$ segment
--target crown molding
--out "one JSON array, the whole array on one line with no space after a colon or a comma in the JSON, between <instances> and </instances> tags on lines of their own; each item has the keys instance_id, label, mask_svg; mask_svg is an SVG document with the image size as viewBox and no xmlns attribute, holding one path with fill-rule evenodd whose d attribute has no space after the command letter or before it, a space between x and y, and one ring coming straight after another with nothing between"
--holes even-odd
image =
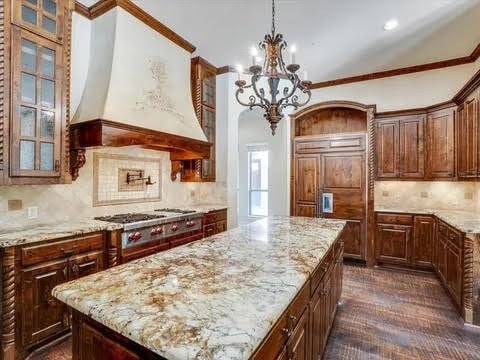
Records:
<instances>
[{"instance_id":1,"label":"crown molding","mask_svg":"<svg viewBox=\"0 0 480 360\"><path fill-rule=\"evenodd\" d=\"M79 14L91 20L92 20L104 14L115 7L120 7L145 24L188 52L193 53L196 49L196 47L171 29L159 21L135 4L130 0L101 0L89 7L87 7L76 0L75 5L75 11Z\"/></svg>"},{"instance_id":2,"label":"crown molding","mask_svg":"<svg viewBox=\"0 0 480 360\"><path fill-rule=\"evenodd\" d=\"M422 72L472 63L476 61L480 58L480 42L470 55L451 59L418 65L371 73L349 77L313 83L310 88L312 89L317 89L341 85L372 80L409 74L418 72ZM218 68L217 74L222 74L228 72L236 72L235 68L229 65Z\"/></svg>"}]
</instances>

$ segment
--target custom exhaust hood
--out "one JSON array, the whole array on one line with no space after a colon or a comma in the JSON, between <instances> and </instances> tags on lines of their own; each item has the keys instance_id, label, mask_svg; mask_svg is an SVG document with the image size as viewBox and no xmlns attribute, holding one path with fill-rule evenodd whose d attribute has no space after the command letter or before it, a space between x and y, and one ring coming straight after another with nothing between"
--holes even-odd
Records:
<instances>
[{"instance_id":1,"label":"custom exhaust hood","mask_svg":"<svg viewBox=\"0 0 480 360\"><path fill-rule=\"evenodd\" d=\"M92 21L92 26L89 68L81 101L72 119L70 133L71 140L72 174L75 179L78 174L78 169L85 160L85 149L90 147L111 146L115 147L134 145L169 152L171 161L207 158L210 154L211 144L207 141L194 112L190 87L190 53L172 42L118 6Z\"/></svg>"}]
</instances>

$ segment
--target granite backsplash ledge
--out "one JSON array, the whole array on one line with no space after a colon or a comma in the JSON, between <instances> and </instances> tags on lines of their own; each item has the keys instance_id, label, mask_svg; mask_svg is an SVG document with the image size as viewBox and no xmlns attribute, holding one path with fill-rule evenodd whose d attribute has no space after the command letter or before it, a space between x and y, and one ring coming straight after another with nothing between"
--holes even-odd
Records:
<instances>
[{"instance_id":1,"label":"granite backsplash ledge","mask_svg":"<svg viewBox=\"0 0 480 360\"><path fill-rule=\"evenodd\" d=\"M182 183L178 180L173 183L170 179L170 173L171 165L168 153L155 151L132 147L125 148L110 148L87 150L87 161L85 166L81 169L79 178L71 184L67 185L0 186L0 229L15 226L33 225L90 218L107 214L131 212L151 211L161 207L173 207L206 204L226 204L226 182L202 183ZM159 182L154 186L160 186L161 200L155 201L136 202L103 206L93 206L94 182L93 178L94 168L94 153L111 154L152 159L157 159L160 164ZM23 206L22 210L8 211L8 200L22 200ZM33 206L38 207L38 219L27 219L27 208Z\"/></svg>"}]
</instances>

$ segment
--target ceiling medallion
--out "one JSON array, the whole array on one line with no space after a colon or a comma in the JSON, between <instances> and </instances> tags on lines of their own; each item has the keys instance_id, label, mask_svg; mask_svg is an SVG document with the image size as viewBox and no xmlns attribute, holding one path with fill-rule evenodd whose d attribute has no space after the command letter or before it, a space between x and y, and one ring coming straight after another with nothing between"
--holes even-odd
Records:
<instances>
[{"instance_id":1,"label":"ceiling medallion","mask_svg":"<svg viewBox=\"0 0 480 360\"><path fill-rule=\"evenodd\" d=\"M310 87L312 82L305 79L301 81L297 73L301 66L295 63L294 49L290 48L292 54L290 64L286 66L283 57L283 51L287 49L287 44L282 34L276 34L275 29L275 0L272 0L272 25L271 34L265 35L264 40L259 43L259 49L264 52L263 66L257 64L257 61L263 59L256 56L256 47L252 55L253 63L248 70L251 74L251 84L247 85L246 81L240 78L241 70L239 70L239 79L234 83L238 88L236 92L236 99L242 105L250 108L259 107L265 110L264 118L270 123L272 134L274 136L279 121L283 118L283 110L288 107L292 107L296 109L307 104L311 97ZM241 97L248 98L248 100L242 101ZM268 95L265 89L268 85ZM283 88L281 96L279 89Z\"/></svg>"}]
</instances>

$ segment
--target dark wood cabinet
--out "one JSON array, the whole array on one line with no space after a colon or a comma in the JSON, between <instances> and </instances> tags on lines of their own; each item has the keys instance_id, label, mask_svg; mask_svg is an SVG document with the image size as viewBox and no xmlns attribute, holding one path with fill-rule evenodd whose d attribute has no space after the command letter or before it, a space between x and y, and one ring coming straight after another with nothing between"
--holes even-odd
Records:
<instances>
[{"instance_id":1,"label":"dark wood cabinet","mask_svg":"<svg viewBox=\"0 0 480 360\"><path fill-rule=\"evenodd\" d=\"M479 95L478 91L468 97L463 104L459 106L457 120L457 136L458 144L457 148L458 158L458 176L462 178L474 178L480 176L479 155L480 149L479 122L480 124L479 113Z\"/></svg>"},{"instance_id":2,"label":"dark wood cabinet","mask_svg":"<svg viewBox=\"0 0 480 360\"><path fill-rule=\"evenodd\" d=\"M68 117L69 77L70 37L71 7L73 3L68 0L49 0L41 1L19 0L6 3L0 10L11 15L11 22L4 23L9 43L0 50L2 58L12 58L5 68L2 59L2 67L9 76L0 78L0 83L7 79L10 83L1 85L10 90L5 92L9 97L2 101L9 106L2 113L3 118L0 122L3 126L0 132L0 176L0 184L51 184L71 182L68 160Z\"/></svg>"},{"instance_id":3,"label":"dark wood cabinet","mask_svg":"<svg viewBox=\"0 0 480 360\"><path fill-rule=\"evenodd\" d=\"M22 271L22 296L23 300L21 304L22 344L26 347L36 344L50 337L68 330L69 326L69 318L66 305L55 299L51 294L52 289L56 286L69 280L68 273L68 260L63 259L50 262L42 263Z\"/></svg>"},{"instance_id":4,"label":"dark wood cabinet","mask_svg":"<svg viewBox=\"0 0 480 360\"><path fill-rule=\"evenodd\" d=\"M434 218L430 216L414 216L413 243L412 261L413 265L421 267L431 267L433 260L434 238L435 222Z\"/></svg>"},{"instance_id":5,"label":"dark wood cabinet","mask_svg":"<svg viewBox=\"0 0 480 360\"><path fill-rule=\"evenodd\" d=\"M434 239L435 219L431 216L403 214L377 213L376 218L376 247L377 261L381 263L399 265L418 268L431 268L434 261Z\"/></svg>"},{"instance_id":6,"label":"dark wood cabinet","mask_svg":"<svg viewBox=\"0 0 480 360\"><path fill-rule=\"evenodd\" d=\"M203 237L207 237L223 232L227 230L227 209L223 209L221 210L211 211L205 214L203 218Z\"/></svg>"},{"instance_id":7,"label":"dark wood cabinet","mask_svg":"<svg viewBox=\"0 0 480 360\"><path fill-rule=\"evenodd\" d=\"M296 172L295 183L295 211L294 216L304 216L317 217L318 212L319 178L319 168L320 156L314 154L312 155L298 155L295 159Z\"/></svg>"},{"instance_id":8,"label":"dark wood cabinet","mask_svg":"<svg viewBox=\"0 0 480 360\"><path fill-rule=\"evenodd\" d=\"M18 325L18 331L14 333L15 345L15 350L19 358L23 358L37 348L69 332L70 328L70 311L64 304L53 297L50 293L54 287L65 282L103 270L106 266L106 244L103 232L83 235L70 238L33 244L17 247L14 252L18 267L14 270L18 275L18 291L14 293L17 310L15 320Z\"/></svg>"},{"instance_id":9,"label":"dark wood cabinet","mask_svg":"<svg viewBox=\"0 0 480 360\"><path fill-rule=\"evenodd\" d=\"M288 359L306 360L310 359L309 355L310 351L309 346L309 323L308 306L304 311L293 331L289 341L287 344Z\"/></svg>"},{"instance_id":10,"label":"dark wood cabinet","mask_svg":"<svg viewBox=\"0 0 480 360\"><path fill-rule=\"evenodd\" d=\"M376 236L377 254L377 260L384 262L408 265L411 254L410 256L410 243L412 227L405 225L377 224Z\"/></svg>"},{"instance_id":11,"label":"dark wood cabinet","mask_svg":"<svg viewBox=\"0 0 480 360\"><path fill-rule=\"evenodd\" d=\"M405 179L423 179L425 170L424 155L425 140L424 136L425 116L418 116L400 120L399 133L400 144L399 148L400 158L400 178Z\"/></svg>"},{"instance_id":12,"label":"dark wood cabinet","mask_svg":"<svg viewBox=\"0 0 480 360\"><path fill-rule=\"evenodd\" d=\"M215 145L216 141L216 73L217 69L201 57L196 57L191 60L191 86L193 103L197 117L206 137L208 142L212 143L210 155L208 159L183 161L183 168L181 174L181 181L188 182L214 182L216 179L216 166L215 162L216 156L216 149Z\"/></svg>"},{"instance_id":13,"label":"dark wood cabinet","mask_svg":"<svg viewBox=\"0 0 480 360\"><path fill-rule=\"evenodd\" d=\"M376 120L376 136L377 148L376 159L377 167L376 176L378 180L387 179L423 179L425 171L425 159L424 155L425 137L424 139L425 116L420 115L389 118L380 118Z\"/></svg>"},{"instance_id":14,"label":"dark wood cabinet","mask_svg":"<svg viewBox=\"0 0 480 360\"><path fill-rule=\"evenodd\" d=\"M426 155L427 159L426 166L426 179L450 179L455 178L455 129L454 125L455 119L455 108L449 108L432 112L427 114L426 125Z\"/></svg>"},{"instance_id":15,"label":"dark wood cabinet","mask_svg":"<svg viewBox=\"0 0 480 360\"><path fill-rule=\"evenodd\" d=\"M399 122L395 120L382 120L376 122L376 139L377 145L376 149L377 171L377 179L389 179L399 177Z\"/></svg>"},{"instance_id":16,"label":"dark wood cabinet","mask_svg":"<svg viewBox=\"0 0 480 360\"><path fill-rule=\"evenodd\" d=\"M453 300L457 307L461 308L463 300L463 259L464 234L440 220L437 220L436 243L435 269L442 282Z\"/></svg>"},{"instance_id":17,"label":"dark wood cabinet","mask_svg":"<svg viewBox=\"0 0 480 360\"><path fill-rule=\"evenodd\" d=\"M345 248L344 253L346 258L366 261L367 255L366 247L367 229L366 158L366 137L362 134L346 134L344 135L321 136L302 138L296 138L293 143L295 153L292 159L292 169L294 173L292 184L292 204L291 213L295 216L336 218L348 220L344 233ZM324 193L331 194L333 201L331 212L323 211L323 197Z\"/></svg>"}]
</instances>

